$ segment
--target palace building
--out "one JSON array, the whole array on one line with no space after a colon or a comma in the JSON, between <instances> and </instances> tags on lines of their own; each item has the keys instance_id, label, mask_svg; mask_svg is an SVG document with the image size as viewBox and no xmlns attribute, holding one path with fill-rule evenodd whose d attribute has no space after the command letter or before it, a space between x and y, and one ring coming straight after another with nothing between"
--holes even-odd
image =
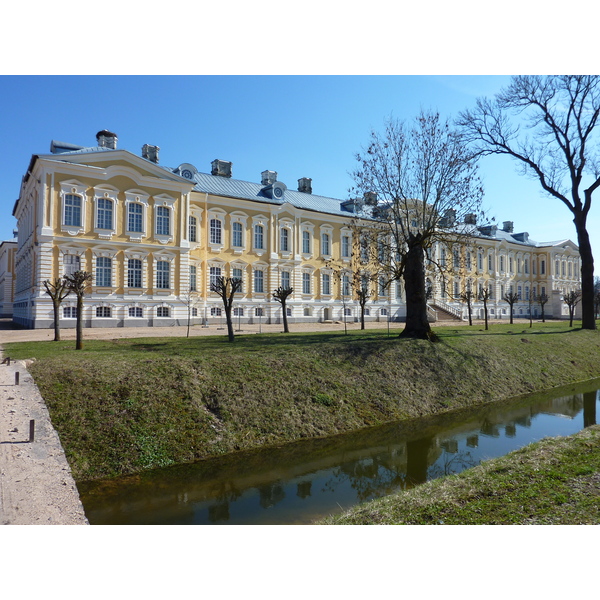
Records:
<instances>
[{"instance_id":1,"label":"palace building","mask_svg":"<svg viewBox=\"0 0 600 600\"><path fill-rule=\"evenodd\" d=\"M234 303L234 317L242 322L281 322L281 307L270 295L279 286L294 288L286 306L290 322L357 320L360 315L358 304L347 288L347 279L337 276L333 263L352 269L354 203L313 194L311 178L301 177L295 190L278 180L276 171L263 170L257 183L233 179L232 162L214 159L209 174L186 162L172 169L159 164L159 147L145 144L140 155L118 148L116 134L101 130L90 148L52 140L50 153L32 155L13 213L17 220L17 240L0 244L0 306L5 316L12 314L14 322L33 329L53 326L53 305L42 283L81 269L93 274L92 286L85 299L85 327L168 326L187 323L189 315L193 324L222 323L222 299L209 288L218 276L236 277L243 281ZM579 287L580 261L577 246L568 240L536 244L526 233L514 233L511 221L501 227L478 227L469 251L456 263L452 250L439 244L433 250L437 263L448 265L444 277L431 273L428 283L432 290L430 310L432 320L451 315L464 318L466 309L457 296L466 287L490 289L489 318L507 318L509 305L501 299L508 290L520 294L514 316L539 315L540 306L529 302L531 295L547 294L546 317L563 318L567 313L561 295ZM406 314L401 283L378 287L367 305L367 320L403 320ZM61 306L61 327L75 326L75 297L68 296ZM474 303L474 313L477 318L482 305Z\"/></svg>"}]
</instances>

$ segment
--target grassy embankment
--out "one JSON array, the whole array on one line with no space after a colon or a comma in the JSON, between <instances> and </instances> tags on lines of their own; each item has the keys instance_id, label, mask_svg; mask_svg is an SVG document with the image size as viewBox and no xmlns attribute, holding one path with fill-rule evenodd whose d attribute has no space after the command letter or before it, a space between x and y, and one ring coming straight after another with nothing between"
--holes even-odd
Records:
<instances>
[{"instance_id":1,"label":"grassy embankment","mask_svg":"<svg viewBox=\"0 0 600 600\"><path fill-rule=\"evenodd\" d=\"M571 329L565 323L538 324L493 325L488 332L476 327L437 328L441 343L401 339L377 329L366 332L239 336L233 345L220 337L158 338L86 342L84 351L74 351L73 341L9 344L4 353L16 359L36 358L30 369L49 407L54 426L59 433L75 478L80 481L117 475L311 437L333 435L387 422L457 409L600 376L600 332Z\"/></svg>"},{"instance_id":2,"label":"grassy embankment","mask_svg":"<svg viewBox=\"0 0 600 600\"><path fill-rule=\"evenodd\" d=\"M325 524L410 524L414 525L435 524L460 525L496 524L600 524L600 426L592 426L572 436L545 439L500 458L490 460L460 474L431 481L414 488L360 505L343 514L324 520Z\"/></svg>"}]
</instances>

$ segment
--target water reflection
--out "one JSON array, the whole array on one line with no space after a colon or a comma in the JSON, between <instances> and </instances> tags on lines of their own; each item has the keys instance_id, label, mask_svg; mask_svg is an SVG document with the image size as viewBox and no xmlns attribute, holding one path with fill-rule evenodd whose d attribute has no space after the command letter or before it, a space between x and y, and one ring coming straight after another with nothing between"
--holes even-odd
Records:
<instances>
[{"instance_id":1,"label":"water reflection","mask_svg":"<svg viewBox=\"0 0 600 600\"><path fill-rule=\"evenodd\" d=\"M89 521L94 524L192 524L305 523L365 501L422 483L430 479L459 472L491 457L499 456L545 436L568 435L595 423L600 384L598 380L579 387L570 387L554 393L534 396L510 402L496 403L475 409L378 427L352 434L288 445L274 450L242 453L217 459L159 470L135 476L80 485L81 496Z\"/></svg>"}]
</instances>

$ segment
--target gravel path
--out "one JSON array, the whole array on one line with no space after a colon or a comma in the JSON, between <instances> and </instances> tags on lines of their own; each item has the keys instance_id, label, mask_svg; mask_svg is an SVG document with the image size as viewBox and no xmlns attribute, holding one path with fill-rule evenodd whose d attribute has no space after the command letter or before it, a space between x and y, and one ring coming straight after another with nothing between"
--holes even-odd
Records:
<instances>
[{"instance_id":1,"label":"gravel path","mask_svg":"<svg viewBox=\"0 0 600 600\"><path fill-rule=\"evenodd\" d=\"M0 365L0 525L12 524L16 525L37 524L63 525L70 524L88 524L78 492L57 433L52 426L45 403L23 361L11 362L10 366L4 364ZM30 442L30 420L34 420L34 441ZM19 373L19 386L15 380L15 373Z\"/></svg>"}]
</instances>

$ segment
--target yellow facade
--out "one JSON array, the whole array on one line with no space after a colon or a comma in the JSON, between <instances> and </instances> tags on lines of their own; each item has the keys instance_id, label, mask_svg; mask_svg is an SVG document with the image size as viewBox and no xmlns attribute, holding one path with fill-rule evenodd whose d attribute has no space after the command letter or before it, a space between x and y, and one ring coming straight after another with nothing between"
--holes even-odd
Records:
<instances>
[{"instance_id":1,"label":"yellow facade","mask_svg":"<svg viewBox=\"0 0 600 600\"><path fill-rule=\"evenodd\" d=\"M299 180L298 191L288 189L271 170L261 173L261 184L232 179L230 162L214 161L212 174L200 173L187 162L173 170L158 165L156 147L144 147L142 157L118 148L109 131L98 133L98 146L84 148L52 142L52 154L33 156L13 213L18 221L18 242L14 270L16 275L14 321L30 327L50 327L53 308L41 282L81 269L93 274L93 283L85 302L84 322L88 327L186 324L189 314L196 325L222 322L222 300L210 290L210 283L219 275L242 278L243 288L234 301L234 315L243 322L261 320L278 322L282 320L281 307L270 295L280 285L294 287L288 305L290 321L356 320L360 313L355 297L345 295L339 269L351 268L353 251L352 214L346 210L344 201L313 195L308 179ZM452 266L452 248L446 248L446 286L437 274L431 273L433 319L437 307L461 313L465 312L455 292L466 285L494 287L492 310L502 316L502 293L512 286L522 291L523 299L534 290L560 293L579 286L579 259L576 246L568 241L538 245L507 235L474 237L468 249L472 256ZM368 319L404 319L405 311L401 285L394 281L388 288L376 290L368 305ZM75 301L69 297L62 305L62 326L74 326ZM437 262L442 262L442 245L435 248ZM559 261L559 275L553 275L555 261ZM562 311L559 299L554 310Z\"/></svg>"}]
</instances>

